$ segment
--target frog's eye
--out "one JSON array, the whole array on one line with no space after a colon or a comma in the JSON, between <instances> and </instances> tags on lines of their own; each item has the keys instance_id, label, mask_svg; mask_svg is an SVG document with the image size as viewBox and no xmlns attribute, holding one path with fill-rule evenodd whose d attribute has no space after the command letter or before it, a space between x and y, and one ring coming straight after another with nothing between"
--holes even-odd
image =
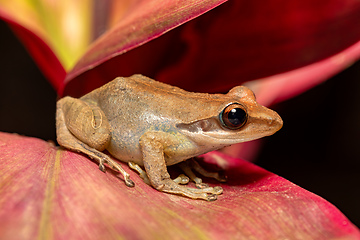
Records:
<instances>
[{"instance_id":1,"label":"frog's eye","mask_svg":"<svg viewBox=\"0 0 360 240\"><path fill-rule=\"evenodd\" d=\"M223 111L220 114L220 118L221 122L226 128L233 129L238 129L245 125L248 116L245 107L242 105L237 103L233 103L225 107Z\"/></svg>"}]
</instances>

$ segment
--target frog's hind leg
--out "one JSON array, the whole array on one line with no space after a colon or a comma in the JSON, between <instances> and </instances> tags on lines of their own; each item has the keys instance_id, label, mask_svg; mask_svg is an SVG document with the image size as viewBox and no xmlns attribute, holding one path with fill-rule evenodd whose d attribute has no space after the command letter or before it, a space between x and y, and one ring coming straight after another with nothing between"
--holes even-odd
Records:
<instances>
[{"instance_id":1,"label":"frog's hind leg","mask_svg":"<svg viewBox=\"0 0 360 240\"><path fill-rule=\"evenodd\" d=\"M226 182L226 177L218 172L210 172L204 169L198 162L193 159L190 159L186 161L178 164L180 167L189 178L194 182L195 182L196 187L201 189L209 187L207 184L203 183L201 178L197 177L192 170L194 170L199 173L205 177L213 178L219 181L220 182Z\"/></svg>"},{"instance_id":2,"label":"frog's hind leg","mask_svg":"<svg viewBox=\"0 0 360 240\"><path fill-rule=\"evenodd\" d=\"M60 145L71 150L81 152L85 154L99 162L99 169L105 173L105 168L104 163L108 164L108 165L122 174L126 185L130 187L134 187L134 182L130 179L130 175L121 167L121 165L114 161L107 155L101 152L106 149L110 141L111 136L109 124L105 115L99 107L93 104L88 103L82 100L69 97L64 98L59 100L57 104L56 122L57 134L57 140Z\"/></svg>"}]
</instances>

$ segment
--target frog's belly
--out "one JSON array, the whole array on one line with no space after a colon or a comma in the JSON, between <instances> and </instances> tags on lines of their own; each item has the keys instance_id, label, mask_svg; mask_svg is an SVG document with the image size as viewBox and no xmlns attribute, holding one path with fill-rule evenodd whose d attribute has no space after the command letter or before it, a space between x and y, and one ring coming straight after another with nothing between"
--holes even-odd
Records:
<instances>
[{"instance_id":1,"label":"frog's belly","mask_svg":"<svg viewBox=\"0 0 360 240\"><path fill-rule=\"evenodd\" d=\"M143 166L143 156L140 148L139 141L135 142L130 142L133 140L125 141L120 141L113 139L112 139L107 149L113 157L124 162L133 162L141 166ZM176 154L176 151L169 151L175 153L170 156L169 156L165 154L164 159L167 166L173 165L183 161L196 155L193 155L185 156L181 154L180 153Z\"/></svg>"},{"instance_id":2,"label":"frog's belly","mask_svg":"<svg viewBox=\"0 0 360 240\"><path fill-rule=\"evenodd\" d=\"M124 162L133 162L139 165L143 165L142 156L139 143L139 137L133 136L129 136L129 134L124 133L121 135L117 134L113 134L109 145L107 149L113 157Z\"/></svg>"},{"instance_id":3,"label":"frog's belly","mask_svg":"<svg viewBox=\"0 0 360 240\"><path fill-rule=\"evenodd\" d=\"M124 125L118 125L112 124L111 126L114 131L112 131L112 135L110 143L107 149L113 157L120 160L124 162L133 162L139 165L143 166L143 156L141 150L139 141L142 135L146 132L145 128L143 129L137 129L137 131L131 131L129 126L128 130L122 126ZM198 155L204 153L203 151L185 137L180 134L170 134L169 141L173 143L165 149L164 158L165 162L167 166L173 165L190 158Z\"/></svg>"}]
</instances>

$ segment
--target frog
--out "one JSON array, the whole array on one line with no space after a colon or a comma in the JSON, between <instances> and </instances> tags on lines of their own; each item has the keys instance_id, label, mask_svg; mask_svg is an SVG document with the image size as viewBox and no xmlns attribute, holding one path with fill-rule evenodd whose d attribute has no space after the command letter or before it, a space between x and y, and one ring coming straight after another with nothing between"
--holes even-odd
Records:
<instances>
[{"instance_id":1,"label":"frog","mask_svg":"<svg viewBox=\"0 0 360 240\"><path fill-rule=\"evenodd\" d=\"M194 171L206 177L212 177L221 182L227 181L224 175L218 172L207 171L194 159L198 156L230 145L253 140L274 134L282 127L283 123L281 118L276 112L257 103L254 93L247 86L236 86L226 93L207 93L189 92L178 87L157 81L139 74L128 77L118 77L102 86L79 98L66 96L57 101L56 120L57 142L64 148L84 154L97 162L101 171L106 172L106 165L121 174L127 187L135 186L129 175L118 161L127 163L131 169L136 170L144 181L158 191L182 196L194 199L200 199L210 201L216 200L223 191L221 186L211 187L195 175ZM185 173L174 179L171 178L167 168L178 163ZM189 186L188 182L194 182L197 187Z\"/></svg>"}]
</instances>

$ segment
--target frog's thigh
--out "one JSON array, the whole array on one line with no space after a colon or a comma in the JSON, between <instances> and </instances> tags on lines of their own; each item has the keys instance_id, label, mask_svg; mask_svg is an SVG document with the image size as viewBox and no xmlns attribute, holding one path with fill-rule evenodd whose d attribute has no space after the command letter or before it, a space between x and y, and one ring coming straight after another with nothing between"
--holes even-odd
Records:
<instances>
[{"instance_id":1,"label":"frog's thigh","mask_svg":"<svg viewBox=\"0 0 360 240\"><path fill-rule=\"evenodd\" d=\"M76 151L81 152L98 161L100 170L105 171L104 163L107 163L109 166L118 171L123 175L125 182L127 186L134 186L134 184L130 178L128 173L116 162L112 160L109 156L101 152L109 144L111 135L110 136L109 124L102 111L97 107L90 106L79 99L75 99L70 97L66 97L58 101L57 106L56 118L57 140L60 145L66 148ZM89 131L87 124L93 129ZM96 112L93 114L90 112Z\"/></svg>"},{"instance_id":2,"label":"frog's thigh","mask_svg":"<svg viewBox=\"0 0 360 240\"><path fill-rule=\"evenodd\" d=\"M78 139L82 142L87 144L90 147L102 151L107 147L110 142L111 135L110 130L110 126L108 121L104 113L99 107L95 105L91 105L79 99L68 97L66 97L58 101L57 105L58 113L63 116L63 121L67 129Z\"/></svg>"},{"instance_id":3,"label":"frog's thigh","mask_svg":"<svg viewBox=\"0 0 360 240\"><path fill-rule=\"evenodd\" d=\"M143 160L145 169L148 177L152 186L158 190L169 193L186 196L193 199L202 199L210 201L217 199L217 194L221 194L222 190L220 192L218 188L213 188L211 187L202 189L198 189L182 186L178 184L171 180L167 168L164 157L164 145L169 141L167 133L155 132L149 132L140 137L140 144L143 156Z\"/></svg>"}]
</instances>

